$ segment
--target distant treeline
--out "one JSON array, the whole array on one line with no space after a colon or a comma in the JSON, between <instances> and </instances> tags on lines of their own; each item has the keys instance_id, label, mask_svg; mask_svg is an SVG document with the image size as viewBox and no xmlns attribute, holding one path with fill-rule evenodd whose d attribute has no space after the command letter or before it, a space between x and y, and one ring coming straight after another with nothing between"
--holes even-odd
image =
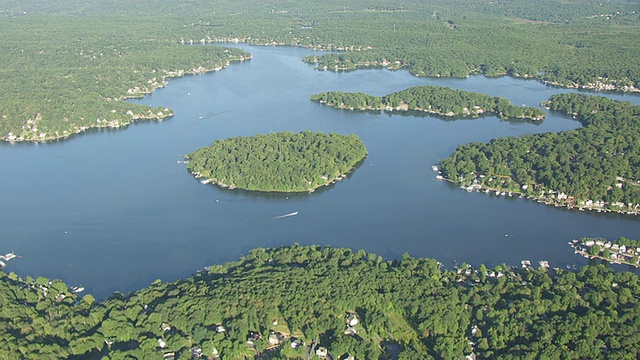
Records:
<instances>
[{"instance_id":1,"label":"distant treeline","mask_svg":"<svg viewBox=\"0 0 640 360\"><path fill-rule=\"evenodd\" d=\"M474 353L478 358L507 359L528 357L542 359L627 359L640 357L640 337L636 336L640 319L640 287L637 274L629 272L616 272L601 265L585 266L576 272L544 268L512 269L503 264L494 268L462 266L452 270L442 270L435 260L409 257L406 253L400 259L388 261L374 254L341 248L293 245L281 248L252 250L238 261L214 266L190 278L168 283L157 280L148 287L127 295L117 293L105 300L97 301L90 295L79 296L59 280L20 278L15 274L0 272L0 351L3 357L15 359L70 358L149 359L173 356L178 359L207 358L241 358L304 359L312 344L311 355L324 348L332 358L378 359L394 354L400 359L459 359Z\"/></svg>"},{"instance_id":2,"label":"distant treeline","mask_svg":"<svg viewBox=\"0 0 640 360\"><path fill-rule=\"evenodd\" d=\"M189 161L187 167L190 172L220 185L258 191L291 192L309 191L331 182L337 177L345 174L367 155L366 147L356 135L341 135L334 133L323 134L319 132L304 131L297 134L290 132L284 132L246 137L237 137L216 141L210 146L199 149L185 156Z\"/></svg>"},{"instance_id":3,"label":"distant treeline","mask_svg":"<svg viewBox=\"0 0 640 360\"><path fill-rule=\"evenodd\" d=\"M545 115L544 111L538 108L528 107L521 107L513 105L506 99L473 92L452 89L447 87L435 86L416 86L381 97L377 97L362 93L349 93L333 91L312 95L311 100L341 109L380 110L396 110L405 111L409 110L422 111L447 116L477 117L485 113L494 113L503 119L518 118L523 118L535 120L542 120Z\"/></svg>"},{"instance_id":4,"label":"distant treeline","mask_svg":"<svg viewBox=\"0 0 640 360\"><path fill-rule=\"evenodd\" d=\"M316 49L342 50L338 53L309 55L304 61L318 64L319 68L333 70L378 67L407 70L416 75L465 77L471 74L502 75L536 79L561 86L630 91L640 89L640 42L636 41L640 28L638 2L623 0L602 2L579 0L561 3L551 0L532 3L523 0L486 2L475 0L388 3L380 0L348 2L330 0L271 4L224 1L187 3L178 0L162 1L69 1L56 0L47 2L4 1L0 6L0 88L4 89L0 102L0 139L48 141L97 127L122 127L137 118L163 118L173 113L163 107L155 109L121 101L126 97L137 97L163 85L166 77L209 71L249 56L241 52L197 45L211 42L238 41L256 44L305 46Z\"/></svg>"}]
</instances>

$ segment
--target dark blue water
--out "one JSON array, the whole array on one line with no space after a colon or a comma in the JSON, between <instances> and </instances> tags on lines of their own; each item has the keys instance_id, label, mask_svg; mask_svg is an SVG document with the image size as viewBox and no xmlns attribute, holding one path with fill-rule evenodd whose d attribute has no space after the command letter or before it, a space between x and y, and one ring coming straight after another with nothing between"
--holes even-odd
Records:
<instances>
[{"instance_id":1,"label":"dark blue water","mask_svg":"<svg viewBox=\"0 0 640 360\"><path fill-rule=\"evenodd\" d=\"M572 211L550 207L526 200L468 193L448 183L435 180L431 166L450 154L459 144L505 136L573 129L580 125L568 117L551 114L541 124L505 122L493 117L454 121L425 116L421 117L341 111L310 102L309 95L329 90L358 91L380 96L416 85L440 85L505 97L517 104L537 105L554 93L571 91L549 87L536 82L505 78L434 79L416 78L403 71L367 70L345 73L319 72L299 60L311 51L293 48L245 47L255 58L216 73L172 79L168 86L138 102L172 108L176 116L163 122L140 122L124 130L92 132L53 144L0 144L3 196L0 206L0 251L14 251L24 258L12 260L7 269L23 276L46 276L82 286L100 298L116 290L129 291L145 286L155 279L171 280L184 277L209 264L234 260L252 248L298 243L364 249L391 259L405 253L438 259L448 266L456 262L518 265L521 259L549 260L554 267L586 262L574 254L567 241L584 236L640 238L640 222L637 217ZM370 152L365 161L347 180L311 194L285 195L250 193L199 184L178 161L185 154L219 139L287 130L296 132L304 130L358 134ZM614 98L640 103L640 96L607 94ZM278 219L272 217L296 211L299 215Z\"/></svg>"}]
</instances>

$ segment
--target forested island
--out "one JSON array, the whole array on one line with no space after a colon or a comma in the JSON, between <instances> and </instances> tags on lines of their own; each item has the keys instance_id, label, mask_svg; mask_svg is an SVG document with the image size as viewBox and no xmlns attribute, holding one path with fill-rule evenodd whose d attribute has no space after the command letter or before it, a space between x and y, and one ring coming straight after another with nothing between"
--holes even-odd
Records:
<instances>
[{"instance_id":1,"label":"forested island","mask_svg":"<svg viewBox=\"0 0 640 360\"><path fill-rule=\"evenodd\" d=\"M63 138L92 128L123 127L135 119L171 117L171 110L160 107L155 109L126 102L125 98L141 96L164 84L168 77L219 69L236 60L248 59L249 55L237 50L201 45L222 42L244 42L263 45L289 45L341 52L314 55L304 59L322 69L337 70L376 67L407 70L418 76L444 76L463 77L475 74L491 76L507 75L538 80L555 85L603 90L638 91L640 78L640 44L637 40L640 13L636 3L626 0L602 2L575 0L564 3L549 0L533 3L522 0L488 3L477 0L387 3L382 1L352 2L326 1L319 3L307 0L289 4L244 3L240 14L237 2L228 1L188 3L172 0L149 6L147 2L115 0L108 3L93 1L5 2L0 8L0 87L6 90L0 100L0 138L9 141L43 141Z\"/></svg>"},{"instance_id":2,"label":"forested island","mask_svg":"<svg viewBox=\"0 0 640 360\"><path fill-rule=\"evenodd\" d=\"M245 358L298 359L308 358L405 359L459 359L472 354L480 358L510 359L527 357L545 359L627 359L640 357L640 337L636 336L640 317L640 287L637 275L630 272L616 272L602 265L587 265L574 272L545 266L516 268L500 265L494 268L462 266L452 270L443 270L437 261L403 255L400 259L388 261L374 254L342 248L293 245L274 249L256 248L237 261L210 267L189 278L173 282L155 281L148 287L129 294L116 293L107 299L98 301L88 294L81 297L59 280L24 278L0 271L0 320L0 350L7 358L112 358L236 359Z\"/></svg>"},{"instance_id":3,"label":"forested island","mask_svg":"<svg viewBox=\"0 0 640 360\"><path fill-rule=\"evenodd\" d=\"M187 169L204 183L212 182L223 187L244 189L254 191L277 192L294 192L313 191L317 188L345 178L347 173L366 157L367 153L366 147L356 135L342 135L334 133L325 134L320 132L303 131L297 134L290 132L283 132L247 137L237 137L216 141L208 147L201 148L185 156L188 162Z\"/></svg>"},{"instance_id":4,"label":"forested island","mask_svg":"<svg viewBox=\"0 0 640 360\"><path fill-rule=\"evenodd\" d=\"M470 117L475 118L487 113L494 113L502 119L511 119L515 118L537 120L542 120L545 116L544 111L538 108L530 107L521 107L513 105L506 99L473 92L458 90L440 86L416 86L381 97L374 96L362 93L349 93L333 91L312 95L311 100L337 108L355 110L418 111L445 116Z\"/></svg>"},{"instance_id":5,"label":"forested island","mask_svg":"<svg viewBox=\"0 0 640 360\"><path fill-rule=\"evenodd\" d=\"M549 204L573 208L636 214L640 211L640 140L637 135L640 131L640 107L626 102L612 100L603 97L580 94L559 94L551 97L546 106L551 110L570 114L583 124L583 128L559 133L547 133L494 139L487 143L471 143L459 146L453 154L440 162L444 177L470 190L475 189L519 194Z\"/></svg>"}]
</instances>

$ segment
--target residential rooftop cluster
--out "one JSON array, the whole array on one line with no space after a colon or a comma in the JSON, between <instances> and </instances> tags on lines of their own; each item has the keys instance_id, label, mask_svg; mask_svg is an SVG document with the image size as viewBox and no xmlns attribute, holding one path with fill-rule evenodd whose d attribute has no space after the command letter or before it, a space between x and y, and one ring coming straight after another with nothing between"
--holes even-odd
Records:
<instances>
[{"instance_id":1,"label":"residential rooftop cluster","mask_svg":"<svg viewBox=\"0 0 640 360\"><path fill-rule=\"evenodd\" d=\"M574 252L590 259L599 259L607 261L614 264L623 264L640 267L640 243L632 240L627 244L620 243L619 241L609 241L599 238L585 238L578 240L577 238L568 243L574 248Z\"/></svg>"}]
</instances>

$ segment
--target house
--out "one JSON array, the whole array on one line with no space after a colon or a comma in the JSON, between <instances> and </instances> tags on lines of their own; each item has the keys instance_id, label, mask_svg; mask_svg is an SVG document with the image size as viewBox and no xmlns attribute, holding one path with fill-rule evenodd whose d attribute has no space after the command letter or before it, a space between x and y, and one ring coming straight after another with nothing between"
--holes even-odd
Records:
<instances>
[{"instance_id":1,"label":"house","mask_svg":"<svg viewBox=\"0 0 640 360\"><path fill-rule=\"evenodd\" d=\"M344 333L346 335L352 336L357 334L357 330L353 327L352 326L348 326Z\"/></svg>"},{"instance_id":2,"label":"house","mask_svg":"<svg viewBox=\"0 0 640 360\"><path fill-rule=\"evenodd\" d=\"M247 337L248 341L250 341L255 342L260 340L261 339L261 335L258 332L250 331Z\"/></svg>"},{"instance_id":3,"label":"house","mask_svg":"<svg viewBox=\"0 0 640 360\"><path fill-rule=\"evenodd\" d=\"M473 336L475 337L476 333L477 335L478 330L478 326L474 324L471 329L471 336Z\"/></svg>"},{"instance_id":4,"label":"house","mask_svg":"<svg viewBox=\"0 0 640 360\"><path fill-rule=\"evenodd\" d=\"M280 339L277 334L273 333L269 335L268 339L269 345L274 346L278 346L280 343Z\"/></svg>"},{"instance_id":5,"label":"house","mask_svg":"<svg viewBox=\"0 0 640 360\"><path fill-rule=\"evenodd\" d=\"M195 346L190 349L191 356L192 354L192 359L197 359L201 357L203 353L202 349L198 346Z\"/></svg>"},{"instance_id":6,"label":"house","mask_svg":"<svg viewBox=\"0 0 640 360\"><path fill-rule=\"evenodd\" d=\"M321 358L326 358L328 355L328 351L326 347L321 346L316 349L316 355Z\"/></svg>"},{"instance_id":7,"label":"house","mask_svg":"<svg viewBox=\"0 0 640 360\"><path fill-rule=\"evenodd\" d=\"M299 347L304 345L304 343L299 339L295 338L291 338L291 347L294 349L298 349Z\"/></svg>"},{"instance_id":8,"label":"house","mask_svg":"<svg viewBox=\"0 0 640 360\"><path fill-rule=\"evenodd\" d=\"M349 313L351 314L348 314L346 320L346 324L351 327L358 325L359 321L357 314L353 313Z\"/></svg>"}]
</instances>

